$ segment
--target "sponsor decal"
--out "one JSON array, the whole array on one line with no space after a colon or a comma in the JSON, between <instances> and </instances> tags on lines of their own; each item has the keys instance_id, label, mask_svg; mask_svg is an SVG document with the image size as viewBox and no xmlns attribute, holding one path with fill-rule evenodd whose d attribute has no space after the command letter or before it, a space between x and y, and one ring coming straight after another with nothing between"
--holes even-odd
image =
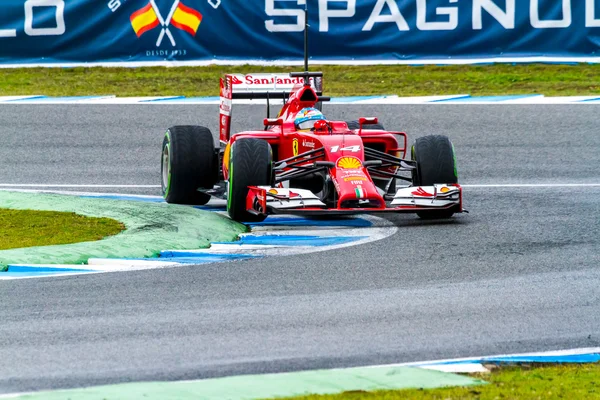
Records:
<instances>
[{"instance_id":1,"label":"sponsor decal","mask_svg":"<svg viewBox=\"0 0 600 400\"><path fill-rule=\"evenodd\" d=\"M303 146L306 147L313 149L315 148L315 142L309 141L305 139L302 143Z\"/></svg>"},{"instance_id":2,"label":"sponsor decal","mask_svg":"<svg viewBox=\"0 0 600 400\"><path fill-rule=\"evenodd\" d=\"M330 151L331 153L335 153L339 151L346 151L353 152L355 153L360 151L361 150L361 146L357 145L348 147L340 148L340 146L336 146L338 145L331 147Z\"/></svg>"},{"instance_id":3,"label":"sponsor decal","mask_svg":"<svg viewBox=\"0 0 600 400\"><path fill-rule=\"evenodd\" d=\"M223 167L225 171L229 171L230 153L231 149L231 145L232 144L228 143L224 151L223 158Z\"/></svg>"},{"instance_id":4,"label":"sponsor decal","mask_svg":"<svg viewBox=\"0 0 600 400\"><path fill-rule=\"evenodd\" d=\"M355 192L357 199L361 199L366 197L365 194L364 190L363 190L362 186L359 185L356 189L355 187Z\"/></svg>"},{"instance_id":5,"label":"sponsor decal","mask_svg":"<svg viewBox=\"0 0 600 400\"><path fill-rule=\"evenodd\" d=\"M279 192L277 189L270 189L267 193L271 194L272 195L286 196L285 190L285 188L283 192ZM291 199L298 197L300 197L300 193L296 193L290 190L288 190L287 195L288 198Z\"/></svg>"},{"instance_id":6,"label":"sponsor decal","mask_svg":"<svg viewBox=\"0 0 600 400\"><path fill-rule=\"evenodd\" d=\"M412 195L416 196L425 197L433 197L434 195L429 193L422 188L420 186L418 189L412 192Z\"/></svg>"},{"instance_id":7,"label":"sponsor decal","mask_svg":"<svg viewBox=\"0 0 600 400\"><path fill-rule=\"evenodd\" d=\"M356 169L361 167L362 166L362 162L357 158L352 156L348 156L346 157L341 157L337 162L337 167L343 169Z\"/></svg>"},{"instance_id":8,"label":"sponsor decal","mask_svg":"<svg viewBox=\"0 0 600 400\"><path fill-rule=\"evenodd\" d=\"M293 139L293 144L292 142L293 150L293 156L298 156L299 152L299 143L298 139Z\"/></svg>"},{"instance_id":9,"label":"sponsor decal","mask_svg":"<svg viewBox=\"0 0 600 400\"><path fill-rule=\"evenodd\" d=\"M236 85L245 84L249 86L266 85L281 85L285 86L304 85L304 78L300 77L292 78L287 75L265 74L249 74L247 75L242 75L243 79L241 79L237 76L234 75L233 84ZM313 78L310 78L311 82L313 81Z\"/></svg>"},{"instance_id":10,"label":"sponsor decal","mask_svg":"<svg viewBox=\"0 0 600 400\"><path fill-rule=\"evenodd\" d=\"M344 181L367 181L368 179L364 176L349 176L344 178Z\"/></svg>"},{"instance_id":11,"label":"sponsor decal","mask_svg":"<svg viewBox=\"0 0 600 400\"><path fill-rule=\"evenodd\" d=\"M228 116L231 112L231 100L227 99L225 99L221 101L220 105L220 109L222 112L224 114Z\"/></svg>"},{"instance_id":12,"label":"sponsor decal","mask_svg":"<svg viewBox=\"0 0 600 400\"><path fill-rule=\"evenodd\" d=\"M441 193L448 193L451 189L447 187L442 187L440 190Z\"/></svg>"},{"instance_id":13,"label":"sponsor decal","mask_svg":"<svg viewBox=\"0 0 600 400\"><path fill-rule=\"evenodd\" d=\"M340 173L344 176L359 176L366 177L366 176L362 170L363 169L338 169L338 174Z\"/></svg>"}]
</instances>

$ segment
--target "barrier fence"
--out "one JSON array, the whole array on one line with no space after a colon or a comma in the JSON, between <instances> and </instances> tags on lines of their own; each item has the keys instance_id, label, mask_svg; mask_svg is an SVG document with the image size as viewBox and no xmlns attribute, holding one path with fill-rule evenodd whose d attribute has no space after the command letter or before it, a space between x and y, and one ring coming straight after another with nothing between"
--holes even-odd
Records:
<instances>
[{"instance_id":1,"label":"barrier fence","mask_svg":"<svg viewBox=\"0 0 600 400\"><path fill-rule=\"evenodd\" d=\"M6 0L2 0L0 7L0 64L37 64L122 63L197 62L243 63L250 60L259 61L297 62L303 57L304 6L309 1L310 52L312 60L344 63L408 63L456 61L473 62L484 59L509 60L543 57L547 61L583 60L594 61L600 47L600 0Z\"/></svg>"}]
</instances>

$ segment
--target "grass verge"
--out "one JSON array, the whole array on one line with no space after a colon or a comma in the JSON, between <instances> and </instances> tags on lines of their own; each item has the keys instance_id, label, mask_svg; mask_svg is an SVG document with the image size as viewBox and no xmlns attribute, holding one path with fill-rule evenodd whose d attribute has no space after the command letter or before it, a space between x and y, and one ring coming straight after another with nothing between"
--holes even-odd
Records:
<instances>
[{"instance_id":1,"label":"grass verge","mask_svg":"<svg viewBox=\"0 0 600 400\"><path fill-rule=\"evenodd\" d=\"M553 64L496 64L472 66L311 66L312 70L322 70L325 74L325 91L327 95L336 96L371 95L378 94L409 96L447 94L494 95L517 94L543 94L548 96L591 95L600 94L600 64L557 65ZM146 96L218 96L218 79L224 73L291 72L300 67L210 66L205 67L92 68L34 68L0 69L0 96L19 95L76 96L91 95Z\"/></svg>"},{"instance_id":2,"label":"grass verge","mask_svg":"<svg viewBox=\"0 0 600 400\"><path fill-rule=\"evenodd\" d=\"M0 225L2 229L0 233L0 250L30 247L67 244L100 240L108 236L116 235L125 229L123 224L115 220L107 218L95 218L82 216L74 213L41 211L0 209Z\"/></svg>"},{"instance_id":3,"label":"grass verge","mask_svg":"<svg viewBox=\"0 0 600 400\"><path fill-rule=\"evenodd\" d=\"M600 364L565 364L555 365L508 367L495 369L490 374L472 374L473 377L487 381L490 384L473 387L458 387L424 390L419 389L409 390L366 392L348 392L337 395L317 395L289 398L285 400L397 400L401 399L420 400L442 400L465 399L491 400L502 399L567 399L571 400L600 398Z\"/></svg>"}]
</instances>

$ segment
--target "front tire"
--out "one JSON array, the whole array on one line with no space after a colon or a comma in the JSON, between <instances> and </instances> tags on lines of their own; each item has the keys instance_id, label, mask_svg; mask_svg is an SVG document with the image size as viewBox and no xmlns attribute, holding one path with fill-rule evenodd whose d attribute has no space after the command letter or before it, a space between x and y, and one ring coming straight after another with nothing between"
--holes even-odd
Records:
<instances>
[{"instance_id":1,"label":"front tire","mask_svg":"<svg viewBox=\"0 0 600 400\"><path fill-rule=\"evenodd\" d=\"M252 138L243 138L235 141L231 147L230 155L228 199L227 208L229 216L234 220L240 222L262 222L266 217L266 215L257 215L248 212L246 208L246 202L248 191L248 186L270 186L272 178L272 150L270 144L264 140Z\"/></svg>"},{"instance_id":2,"label":"front tire","mask_svg":"<svg viewBox=\"0 0 600 400\"><path fill-rule=\"evenodd\" d=\"M175 126L168 129L165 135L162 146L161 169L161 184L163 196L168 203L194 205L205 205L212 196L198 191L199 188L212 189L218 178L217 156L211 131L207 128L200 126Z\"/></svg>"},{"instance_id":3,"label":"front tire","mask_svg":"<svg viewBox=\"0 0 600 400\"><path fill-rule=\"evenodd\" d=\"M416 168L413 172L413 186L431 186L435 184L458 184L458 178L455 155L453 146L448 137L440 135L431 135L418 138L412 147L411 152L413 161L416 161ZM417 215L423 219L443 219L450 218L455 212L454 208L447 210L418 212Z\"/></svg>"}]
</instances>

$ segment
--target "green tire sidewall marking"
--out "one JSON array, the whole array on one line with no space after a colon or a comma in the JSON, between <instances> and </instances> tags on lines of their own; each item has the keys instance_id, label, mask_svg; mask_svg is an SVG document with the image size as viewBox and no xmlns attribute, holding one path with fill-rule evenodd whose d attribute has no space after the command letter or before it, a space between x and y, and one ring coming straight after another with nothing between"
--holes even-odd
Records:
<instances>
[{"instance_id":1,"label":"green tire sidewall marking","mask_svg":"<svg viewBox=\"0 0 600 400\"><path fill-rule=\"evenodd\" d=\"M171 140L170 135L168 130L165 135L167 139L167 143L165 146L168 150L168 156L169 154L168 163L168 176L165 188L164 189L164 193L163 197L166 198L168 195L170 191L171 185L172 168L171 163ZM163 152L164 154L164 150L163 148ZM163 157L163 161L164 163L164 159Z\"/></svg>"},{"instance_id":2,"label":"green tire sidewall marking","mask_svg":"<svg viewBox=\"0 0 600 400\"><path fill-rule=\"evenodd\" d=\"M229 182L227 202L227 209L230 210L231 208L233 185L233 153L234 147L233 144L230 148L229 163L229 173L228 182Z\"/></svg>"},{"instance_id":3,"label":"green tire sidewall marking","mask_svg":"<svg viewBox=\"0 0 600 400\"><path fill-rule=\"evenodd\" d=\"M458 176L457 163L455 151L453 143L451 143L452 148L452 152L454 168L454 174L457 179L458 179Z\"/></svg>"}]
</instances>

